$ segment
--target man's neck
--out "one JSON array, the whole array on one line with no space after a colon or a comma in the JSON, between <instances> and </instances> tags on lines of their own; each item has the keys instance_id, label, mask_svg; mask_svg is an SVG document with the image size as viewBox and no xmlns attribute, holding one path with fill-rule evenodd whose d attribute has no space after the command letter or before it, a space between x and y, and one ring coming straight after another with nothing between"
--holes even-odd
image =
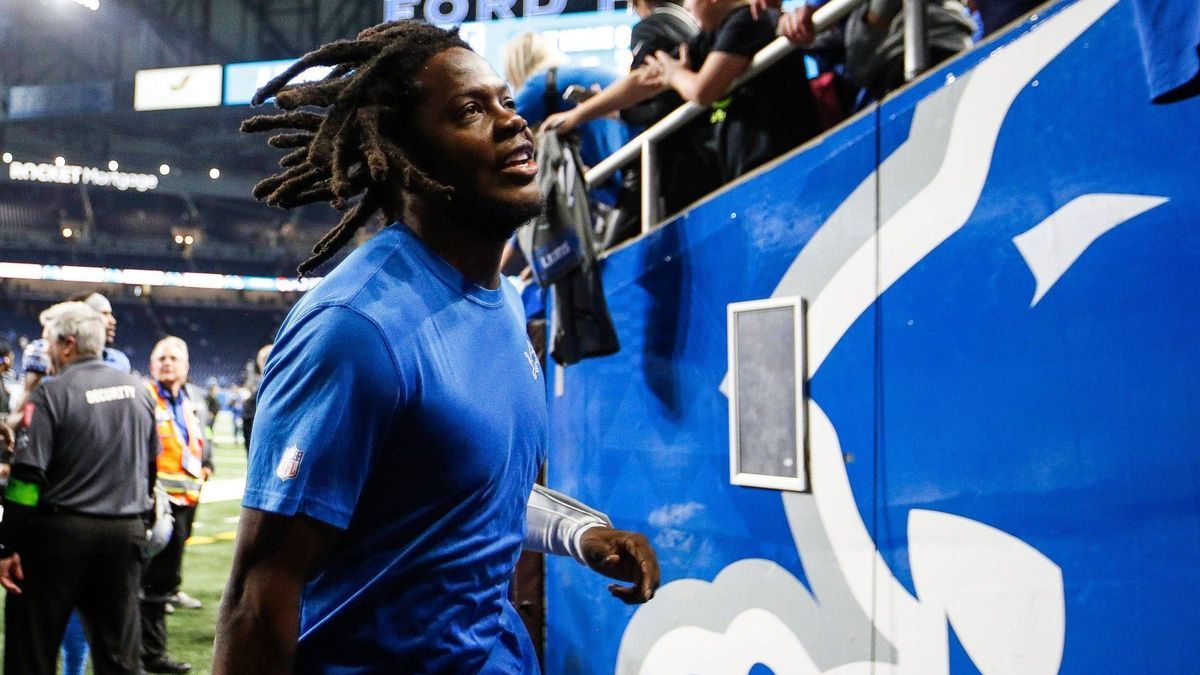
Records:
<instances>
[{"instance_id":1,"label":"man's neck","mask_svg":"<svg viewBox=\"0 0 1200 675\"><path fill-rule=\"evenodd\" d=\"M404 209L404 223L435 252L470 281L484 288L494 289L499 287L500 260L506 240L489 237L483 234L485 230L451 215L446 208L432 208L427 204L412 204Z\"/></svg>"},{"instance_id":2,"label":"man's neck","mask_svg":"<svg viewBox=\"0 0 1200 675\"><path fill-rule=\"evenodd\" d=\"M94 360L100 357L99 355L93 354L87 354L85 355L76 353L69 355L64 355L60 364L57 364L56 370L60 372L64 370L68 367L76 363L89 360Z\"/></svg>"}]
</instances>

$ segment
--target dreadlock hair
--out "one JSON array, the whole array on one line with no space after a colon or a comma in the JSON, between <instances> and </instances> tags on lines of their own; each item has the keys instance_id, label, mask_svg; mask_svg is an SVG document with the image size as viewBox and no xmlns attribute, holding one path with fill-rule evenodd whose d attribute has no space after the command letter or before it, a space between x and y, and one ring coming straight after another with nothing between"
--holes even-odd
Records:
<instances>
[{"instance_id":1,"label":"dreadlock hair","mask_svg":"<svg viewBox=\"0 0 1200 675\"><path fill-rule=\"evenodd\" d=\"M325 200L343 214L339 222L316 243L311 256L296 269L301 278L338 252L375 213L391 219L386 195L389 172L398 170L401 186L432 198L450 201L454 188L439 183L413 164L407 152L386 131L401 128L404 118L418 102L421 94L413 80L417 72L432 56L453 47L470 48L458 35L457 29L447 30L413 20L384 23L364 30L355 39L332 42L309 53L258 90L251 102L258 106L273 95L279 113L254 116L241 123L242 132L282 131L267 140L270 146L291 151L278 162L283 171L255 184L252 196L284 210ZM313 66L332 66L331 72L322 80L292 85L289 80Z\"/></svg>"}]
</instances>

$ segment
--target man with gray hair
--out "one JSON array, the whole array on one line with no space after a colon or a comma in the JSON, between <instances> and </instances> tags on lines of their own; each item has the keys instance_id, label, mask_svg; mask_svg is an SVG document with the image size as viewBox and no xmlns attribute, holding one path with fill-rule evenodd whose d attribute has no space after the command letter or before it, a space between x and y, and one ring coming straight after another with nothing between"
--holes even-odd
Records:
<instances>
[{"instance_id":1,"label":"man with gray hair","mask_svg":"<svg viewBox=\"0 0 1200 675\"><path fill-rule=\"evenodd\" d=\"M149 364L151 379L147 386L152 396L162 450L157 459L157 477L168 496L174 521L174 532L165 550L149 562L143 576L142 616L143 668L150 673L184 673L190 671L190 664L179 662L167 655L166 603L191 598L180 590L183 554L186 541L190 536L202 486L213 471L210 451L185 387L189 374L190 364L187 344L177 336L166 336L153 347Z\"/></svg>"},{"instance_id":2,"label":"man with gray hair","mask_svg":"<svg viewBox=\"0 0 1200 675\"><path fill-rule=\"evenodd\" d=\"M54 674L57 652L72 609L78 608L91 640L95 673L138 673L140 648L138 592L147 514L159 445L152 399L137 378L105 365L99 357L105 343L104 318L82 302L66 302L50 307L40 317L55 378L43 381L24 403L0 532L0 583L8 592L5 610L5 672Z\"/></svg>"}]
</instances>

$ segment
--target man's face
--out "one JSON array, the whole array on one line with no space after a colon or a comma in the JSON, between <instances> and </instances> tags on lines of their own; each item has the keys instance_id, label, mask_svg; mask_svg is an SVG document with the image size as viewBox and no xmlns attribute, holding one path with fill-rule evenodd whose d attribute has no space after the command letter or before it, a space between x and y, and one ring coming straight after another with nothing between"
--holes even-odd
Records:
<instances>
[{"instance_id":1,"label":"man's face","mask_svg":"<svg viewBox=\"0 0 1200 675\"><path fill-rule=\"evenodd\" d=\"M419 165L435 179L456 189L453 207L466 218L464 222L485 222L488 235L504 239L517 226L539 213L542 207L542 196L536 181L533 135L524 119L517 114L512 96L506 84L480 56L466 49L451 48L431 57L415 79L424 96L414 115Z\"/></svg>"},{"instance_id":2,"label":"man's face","mask_svg":"<svg viewBox=\"0 0 1200 675\"><path fill-rule=\"evenodd\" d=\"M152 378L167 387L173 387L185 383L189 372L189 361L184 352L175 345L166 344L161 346L153 353L150 365L150 372Z\"/></svg>"},{"instance_id":3,"label":"man's face","mask_svg":"<svg viewBox=\"0 0 1200 675\"><path fill-rule=\"evenodd\" d=\"M106 333L106 344L112 345L115 339L117 320L111 311L109 311L100 313L104 321Z\"/></svg>"}]
</instances>

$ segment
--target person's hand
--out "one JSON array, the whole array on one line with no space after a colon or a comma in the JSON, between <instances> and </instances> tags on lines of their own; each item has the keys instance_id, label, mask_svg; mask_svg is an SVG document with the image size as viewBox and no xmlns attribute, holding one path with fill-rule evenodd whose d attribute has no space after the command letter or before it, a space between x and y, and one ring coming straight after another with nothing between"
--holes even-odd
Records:
<instances>
[{"instance_id":1,"label":"person's hand","mask_svg":"<svg viewBox=\"0 0 1200 675\"><path fill-rule=\"evenodd\" d=\"M546 130L551 130L560 135L568 133L577 127L580 123L579 117L577 113L578 108L574 108L568 111L551 114L544 120L543 127Z\"/></svg>"},{"instance_id":2,"label":"person's hand","mask_svg":"<svg viewBox=\"0 0 1200 675\"><path fill-rule=\"evenodd\" d=\"M15 441L13 432L11 428L0 419L0 454L12 451Z\"/></svg>"},{"instance_id":3,"label":"person's hand","mask_svg":"<svg viewBox=\"0 0 1200 675\"><path fill-rule=\"evenodd\" d=\"M645 83L663 87L670 87L673 77L681 70L687 69L688 57L688 51L687 44L683 42L680 46L680 54L678 58L672 56L667 52L660 50L654 54L647 56L643 68L647 69Z\"/></svg>"},{"instance_id":4,"label":"person's hand","mask_svg":"<svg viewBox=\"0 0 1200 675\"><path fill-rule=\"evenodd\" d=\"M757 20L762 12L768 9L780 9L782 4L782 0L751 0L750 5L751 13L753 19Z\"/></svg>"},{"instance_id":5,"label":"person's hand","mask_svg":"<svg viewBox=\"0 0 1200 675\"><path fill-rule=\"evenodd\" d=\"M604 527L594 527L584 531L581 542L582 551L589 567L599 573L617 580L631 582L632 585L609 584L608 588L610 593L627 604L641 604L651 599L660 583L660 573L655 551L645 536L639 533Z\"/></svg>"},{"instance_id":6,"label":"person's hand","mask_svg":"<svg viewBox=\"0 0 1200 675\"><path fill-rule=\"evenodd\" d=\"M202 467L202 478L205 482L212 476L214 472L212 468L208 467Z\"/></svg>"},{"instance_id":7,"label":"person's hand","mask_svg":"<svg viewBox=\"0 0 1200 675\"><path fill-rule=\"evenodd\" d=\"M0 559L0 585L11 593L20 594L22 591L18 584L24 580L24 576L19 554L14 552L10 557L4 559Z\"/></svg>"},{"instance_id":8,"label":"person's hand","mask_svg":"<svg viewBox=\"0 0 1200 675\"><path fill-rule=\"evenodd\" d=\"M803 4L792 13L781 15L776 32L785 37L791 42L799 44L809 44L815 39L816 33L813 22L813 15L817 9L807 4Z\"/></svg>"},{"instance_id":9,"label":"person's hand","mask_svg":"<svg viewBox=\"0 0 1200 675\"><path fill-rule=\"evenodd\" d=\"M634 70L630 74L637 86L645 88L660 89L667 87L665 83L661 81L661 69L645 64Z\"/></svg>"}]
</instances>

